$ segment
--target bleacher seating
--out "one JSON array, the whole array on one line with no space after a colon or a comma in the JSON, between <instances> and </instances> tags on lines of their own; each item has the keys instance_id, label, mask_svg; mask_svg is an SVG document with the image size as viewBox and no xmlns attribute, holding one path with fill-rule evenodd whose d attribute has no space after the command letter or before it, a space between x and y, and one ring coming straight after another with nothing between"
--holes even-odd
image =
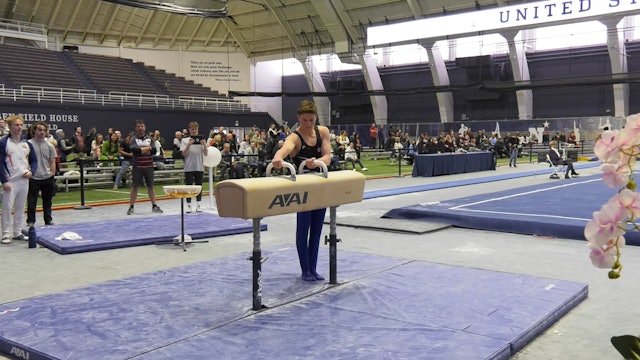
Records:
<instances>
[{"instance_id":1,"label":"bleacher seating","mask_svg":"<svg viewBox=\"0 0 640 360\"><path fill-rule=\"evenodd\" d=\"M135 69L133 61L127 59L86 54L74 52L65 52L65 54L95 86L98 91L106 94L112 92L126 92L152 94L163 93L147 80Z\"/></svg>"},{"instance_id":2,"label":"bleacher seating","mask_svg":"<svg viewBox=\"0 0 640 360\"><path fill-rule=\"evenodd\" d=\"M225 96L215 91L189 80L156 68L152 66L144 66L143 71L149 75L149 77L162 86L163 90L170 96L175 98L184 97L197 97L220 98L225 98Z\"/></svg>"},{"instance_id":3,"label":"bleacher seating","mask_svg":"<svg viewBox=\"0 0 640 360\"><path fill-rule=\"evenodd\" d=\"M26 47L7 45L0 45L0 81L4 87L33 92L40 91L39 96L46 92L53 93L63 90L67 92L81 92L86 91L111 97L134 101L137 97L169 103L171 99L197 106L204 104L215 104L218 111L250 111L246 105L238 101L229 99L224 95L184 78L128 59L106 56L87 54L70 51L60 52ZM223 106L217 106L220 99Z\"/></svg>"},{"instance_id":4,"label":"bleacher seating","mask_svg":"<svg viewBox=\"0 0 640 360\"><path fill-rule=\"evenodd\" d=\"M56 52L32 48L25 48L13 46L0 45L0 70L3 74L3 77L7 79L12 87L19 88L25 86L68 88L82 88L86 87L82 83L66 66L57 55Z\"/></svg>"}]
</instances>

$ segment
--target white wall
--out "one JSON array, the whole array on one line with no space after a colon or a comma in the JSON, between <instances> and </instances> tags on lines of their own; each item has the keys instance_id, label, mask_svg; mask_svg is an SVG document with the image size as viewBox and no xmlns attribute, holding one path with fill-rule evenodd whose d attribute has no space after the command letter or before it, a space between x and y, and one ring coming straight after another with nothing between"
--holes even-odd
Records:
<instances>
[{"instance_id":1,"label":"white wall","mask_svg":"<svg viewBox=\"0 0 640 360\"><path fill-rule=\"evenodd\" d=\"M79 46L80 52L98 55L114 56L131 59L135 61L144 63L188 79L224 94L228 94L229 90L240 91L249 91L251 82L250 61L241 53L176 51L136 49L122 47L118 48Z\"/></svg>"},{"instance_id":2,"label":"white wall","mask_svg":"<svg viewBox=\"0 0 640 360\"><path fill-rule=\"evenodd\" d=\"M282 92L282 77L296 67L302 67L296 59L264 59L254 64L241 53L176 51L105 47L79 46L79 51L84 53L125 58L164 70L213 89L223 94L228 94L229 90L235 91ZM253 111L267 112L278 122L287 121L291 124L295 123L295 119L282 119L282 97L238 97L237 100L250 105Z\"/></svg>"},{"instance_id":3,"label":"white wall","mask_svg":"<svg viewBox=\"0 0 640 360\"><path fill-rule=\"evenodd\" d=\"M273 60L271 61L264 61L256 63L252 70L255 81L251 85L251 91L262 92L282 92L282 83L283 69L282 60ZM251 103L252 109L256 111L261 111L268 112L278 123L282 124L282 97L251 97Z\"/></svg>"}]
</instances>

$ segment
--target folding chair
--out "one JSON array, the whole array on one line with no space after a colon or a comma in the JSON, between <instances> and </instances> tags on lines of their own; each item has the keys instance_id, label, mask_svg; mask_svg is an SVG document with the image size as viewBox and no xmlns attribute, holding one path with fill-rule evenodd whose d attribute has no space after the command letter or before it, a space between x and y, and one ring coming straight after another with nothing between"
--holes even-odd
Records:
<instances>
[{"instance_id":1,"label":"folding chair","mask_svg":"<svg viewBox=\"0 0 640 360\"><path fill-rule=\"evenodd\" d=\"M560 179L560 174L564 173L566 171L565 166L566 165L562 164L554 165L551 160L549 155L547 153L546 155L546 159L549 165L552 169L552 172L550 176L551 179Z\"/></svg>"}]
</instances>

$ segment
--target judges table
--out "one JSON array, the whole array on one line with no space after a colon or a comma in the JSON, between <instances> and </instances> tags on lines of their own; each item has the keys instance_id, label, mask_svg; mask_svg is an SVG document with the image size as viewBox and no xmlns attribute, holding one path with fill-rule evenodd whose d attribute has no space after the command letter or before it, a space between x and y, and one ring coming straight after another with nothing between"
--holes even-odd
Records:
<instances>
[{"instance_id":1,"label":"judges table","mask_svg":"<svg viewBox=\"0 0 640 360\"><path fill-rule=\"evenodd\" d=\"M453 153L435 154L415 155L412 177L419 177L417 176L425 177L453 174L482 171L487 170L495 170L495 164L492 152L472 152L468 153Z\"/></svg>"}]
</instances>

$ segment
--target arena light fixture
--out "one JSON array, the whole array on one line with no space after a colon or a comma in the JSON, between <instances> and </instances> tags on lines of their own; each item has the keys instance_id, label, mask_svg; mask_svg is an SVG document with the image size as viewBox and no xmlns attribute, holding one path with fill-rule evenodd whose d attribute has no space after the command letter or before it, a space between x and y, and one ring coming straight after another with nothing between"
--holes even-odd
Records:
<instances>
[{"instance_id":1,"label":"arena light fixture","mask_svg":"<svg viewBox=\"0 0 640 360\"><path fill-rule=\"evenodd\" d=\"M228 0L175 0L167 1L145 0L103 0L113 3L152 10L156 10L191 16L196 16L208 18L226 18L228 15Z\"/></svg>"}]
</instances>

